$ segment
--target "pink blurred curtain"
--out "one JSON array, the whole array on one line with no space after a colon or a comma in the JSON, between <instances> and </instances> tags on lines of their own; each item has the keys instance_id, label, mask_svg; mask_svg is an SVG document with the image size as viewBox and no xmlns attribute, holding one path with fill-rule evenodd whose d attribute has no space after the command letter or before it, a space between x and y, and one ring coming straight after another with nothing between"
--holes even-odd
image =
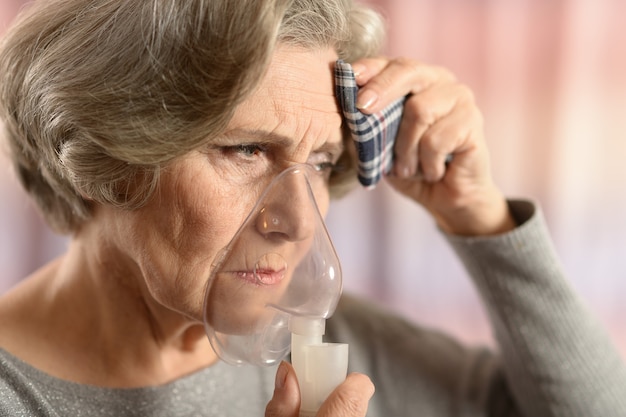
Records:
<instances>
[{"instance_id":1,"label":"pink blurred curtain","mask_svg":"<svg viewBox=\"0 0 626 417\"><path fill-rule=\"evenodd\" d=\"M487 139L491 151L493 176L509 197L532 197L542 205L566 272L591 308L598 314L626 354L626 329L623 325L626 308L626 187L626 4L620 0L599 0L595 2L527 0L369 0L388 19L388 55L404 55L451 69L460 81L472 87L485 118ZM464 272L424 212L382 187L372 192L360 191L339 204L328 220L344 265L347 288L377 299L416 320L451 331L469 342L491 342L483 311Z\"/></svg>"},{"instance_id":2,"label":"pink blurred curtain","mask_svg":"<svg viewBox=\"0 0 626 417\"><path fill-rule=\"evenodd\" d=\"M597 0L592 2L529 0L369 0L389 21L389 34L386 52L390 55L403 55L450 68L463 83L470 85L485 116L487 139L492 155L492 170L497 181L507 195L535 198L543 207L564 267L576 287L626 353L626 331L620 319L626 315L626 226L626 80L626 2L619 0ZM381 186L372 191L358 190L343 200L334 202L327 222L343 264L346 290L368 296L420 322L449 331L471 343L491 343L483 311L468 278L425 212ZM64 249L65 240L49 233L15 183L5 160L0 158L0 292ZM0 5L0 23L9 23L21 2L5 0Z\"/></svg>"}]
</instances>

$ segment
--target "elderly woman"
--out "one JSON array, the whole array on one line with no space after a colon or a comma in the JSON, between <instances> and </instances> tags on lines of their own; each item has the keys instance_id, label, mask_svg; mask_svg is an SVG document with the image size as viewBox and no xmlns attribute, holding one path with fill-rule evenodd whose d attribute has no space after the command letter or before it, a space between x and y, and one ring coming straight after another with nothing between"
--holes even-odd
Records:
<instances>
[{"instance_id":1,"label":"elderly woman","mask_svg":"<svg viewBox=\"0 0 626 417\"><path fill-rule=\"evenodd\" d=\"M408 96L396 144L393 171L385 178L396 190L426 208L464 262L486 304L499 345L498 353L465 348L446 336L416 327L358 300L344 296L327 326L330 338L350 344L350 374L324 402L318 416L626 416L626 373L620 356L563 278L538 209L528 201L506 201L491 180L480 115L470 92L447 71L408 60L376 57L381 35L380 21L373 12L344 0L49 0L33 3L8 32L0 49L1 114L15 171L52 228L73 237L65 254L31 275L0 301L0 415L199 416L297 416L300 400L297 378L289 362L276 367L235 367L220 361L207 339L203 325L203 292L218 253L228 244L271 179L297 163L310 166L324 185L315 202L325 214L331 193L341 193L354 178L353 150L334 93L333 68L337 58L352 63L360 90L357 104L364 113L374 113L402 96Z\"/></svg>"}]
</instances>

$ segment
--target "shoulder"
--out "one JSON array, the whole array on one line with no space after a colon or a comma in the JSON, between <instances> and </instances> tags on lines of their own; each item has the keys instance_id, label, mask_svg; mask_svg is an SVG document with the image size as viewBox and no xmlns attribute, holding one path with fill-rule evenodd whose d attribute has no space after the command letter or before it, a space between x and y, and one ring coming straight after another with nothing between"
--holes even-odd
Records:
<instances>
[{"instance_id":1,"label":"shoulder","mask_svg":"<svg viewBox=\"0 0 626 417\"><path fill-rule=\"evenodd\" d=\"M20 282L14 287L0 296L0 348L31 364L31 359L40 357L44 350L44 343L46 339L55 337L50 325L50 320L53 315L48 307L46 289L48 278L50 277L49 268L43 268Z\"/></svg>"},{"instance_id":2,"label":"shoulder","mask_svg":"<svg viewBox=\"0 0 626 417\"><path fill-rule=\"evenodd\" d=\"M0 297L0 348L4 348L10 352L21 350L22 340L28 337L32 332L30 329L31 318L36 307L31 301L28 288L31 284L25 280ZM33 305L33 309L29 313L28 308L29 304Z\"/></svg>"},{"instance_id":3,"label":"shoulder","mask_svg":"<svg viewBox=\"0 0 626 417\"><path fill-rule=\"evenodd\" d=\"M474 407L482 405L493 379L499 371L498 355L486 348L466 346L454 338L434 329L422 327L399 316L388 308L344 294L334 315L327 323L327 336L331 341L349 344L349 370L364 373L370 377L376 387L376 398L371 404L373 415L408 415L418 411L427 415L444 415L453 407L460 407L460 402Z\"/></svg>"},{"instance_id":4,"label":"shoulder","mask_svg":"<svg viewBox=\"0 0 626 417\"><path fill-rule=\"evenodd\" d=\"M19 350L20 341L26 334L30 333L26 322L29 315L25 308L26 304L22 299L21 288L18 288L24 284L21 282L17 287L13 288L6 293L0 296L0 349L5 349L9 351Z\"/></svg>"},{"instance_id":5,"label":"shoulder","mask_svg":"<svg viewBox=\"0 0 626 417\"><path fill-rule=\"evenodd\" d=\"M20 360L4 350L0 347L0 415L41 415L42 411L47 407L41 392L37 388L37 384L34 377L30 373L31 368Z\"/></svg>"},{"instance_id":6,"label":"shoulder","mask_svg":"<svg viewBox=\"0 0 626 417\"><path fill-rule=\"evenodd\" d=\"M344 339L355 344L355 348L363 344L373 353L390 352L415 362L421 362L426 356L430 362L434 357L442 356L461 357L467 352L468 348L453 337L435 329L423 327L400 316L389 308L374 302L349 295L344 295L339 302L337 309L332 318L328 320L327 331L329 337L340 342Z\"/></svg>"}]
</instances>

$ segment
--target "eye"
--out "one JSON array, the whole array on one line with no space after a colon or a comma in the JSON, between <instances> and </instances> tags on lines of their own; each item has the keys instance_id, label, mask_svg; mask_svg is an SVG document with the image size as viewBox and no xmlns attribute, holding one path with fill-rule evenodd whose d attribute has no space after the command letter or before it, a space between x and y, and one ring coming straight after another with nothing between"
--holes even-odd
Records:
<instances>
[{"instance_id":1,"label":"eye","mask_svg":"<svg viewBox=\"0 0 626 417\"><path fill-rule=\"evenodd\" d=\"M217 146L221 154L228 158L234 158L233 161L238 161L241 163L255 163L266 160L268 156L269 148L265 145L261 143L241 143L233 145Z\"/></svg>"},{"instance_id":2,"label":"eye","mask_svg":"<svg viewBox=\"0 0 626 417\"><path fill-rule=\"evenodd\" d=\"M327 172L333 171L336 166L334 163L330 162L321 162L323 163L313 164L313 166L317 172L324 172L329 171Z\"/></svg>"},{"instance_id":3,"label":"eye","mask_svg":"<svg viewBox=\"0 0 626 417\"><path fill-rule=\"evenodd\" d=\"M239 144L226 149L239 154L248 157L253 157L262 155L266 152L266 148L260 144L253 143L249 144Z\"/></svg>"},{"instance_id":4,"label":"eye","mask_svg":"<svg viewBox=\"0 0 626 417\"><path fill-rule=\"evenodd\" d=\"M307 162L310 165L318 172L328 178L333 171L338 167L335 162L335 158L331 155L327 153L318 153L312 155Z\"/></svg>"}]
</instances>

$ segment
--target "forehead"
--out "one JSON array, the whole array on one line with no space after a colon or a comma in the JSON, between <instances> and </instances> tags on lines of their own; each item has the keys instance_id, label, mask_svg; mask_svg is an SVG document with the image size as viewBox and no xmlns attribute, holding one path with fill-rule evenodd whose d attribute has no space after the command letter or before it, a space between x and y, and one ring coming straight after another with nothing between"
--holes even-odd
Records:
<instances>
[{"instance_id":1,"label":"forehead","mask_svg":"<svg viewBox=\"0 0 626 417\"><path fill-rule=\"evenodd\" d=\"M328 143L341 143L341 126L342 120L334 93L334 85L333 70L337 55L331 48L311 51L292 47L281 46L275 51L269 68L263 80L254 93L239 105L228 129L240 129L262 131L292 139L295 147L309 150L318 148Z\"/></svg>"}]
</instances>

